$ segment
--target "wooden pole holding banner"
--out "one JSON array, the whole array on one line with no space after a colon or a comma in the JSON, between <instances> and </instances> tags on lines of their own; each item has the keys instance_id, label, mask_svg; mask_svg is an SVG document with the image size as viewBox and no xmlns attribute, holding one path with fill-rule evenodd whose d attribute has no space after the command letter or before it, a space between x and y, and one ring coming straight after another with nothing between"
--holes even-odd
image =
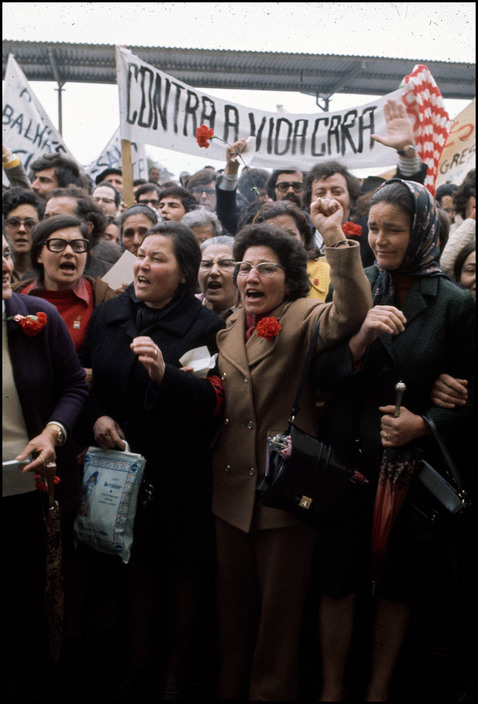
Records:
<instances>
[{"instance_id":1,"label":"wooden pole holding banner","mask_svg":"<svg viewBox=\"0 0 478 704\"><path fill-rule=\"evenodd\" d=\"M129 207L135 203L133 187L133 173L131 151L131 142L125 139L121 139L121 152L123 189L123 200L127 207ZM118 55L117 48L115 48L115 57L117 81L118 84ZM121 131L121 114L120 116L120 133Z\"/></svg>"}]
</instances>

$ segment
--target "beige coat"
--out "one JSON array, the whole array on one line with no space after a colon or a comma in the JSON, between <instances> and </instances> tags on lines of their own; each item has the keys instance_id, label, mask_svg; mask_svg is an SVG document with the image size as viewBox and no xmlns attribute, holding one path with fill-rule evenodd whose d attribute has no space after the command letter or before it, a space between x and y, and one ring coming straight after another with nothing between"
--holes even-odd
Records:
<instances>
[{"instance_id":1,"label":"beige coat","mask_svg":"<svg viewBox=\"0 0 478 704\"><path fill-rule=\"evenodd\" d=\"M216 442L213 461L213 513L228 523L246 532L254 528L275 528L295 525L300 522L287 512L267 508L255 500L256 483L265 470L266 442L268 435L285 431L318 316L324 310L317 347L319 351L352 334L358 329L372 303L369 283L364 273L358 243L349 241L347 247L325 248L335 294L333 302L327 304L308 298L283 303L270 314L280 321L282 328L278 336L270 340L259 338L255 332L245 344L245 312L242 308L230 317L227 328L217 334L219 372L224 383L225 407L223 425ZM307 432L314 433L314 388L306 383L296 424Z\"/></svg>"}]
</instances>

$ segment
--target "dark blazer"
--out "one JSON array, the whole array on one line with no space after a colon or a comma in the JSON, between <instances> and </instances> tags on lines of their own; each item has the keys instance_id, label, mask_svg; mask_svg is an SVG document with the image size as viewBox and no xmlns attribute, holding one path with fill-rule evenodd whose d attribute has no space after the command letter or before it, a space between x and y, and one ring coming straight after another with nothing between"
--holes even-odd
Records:
<instances>
[{"instance_id":1,"label":"dark blazer","mask_svg":"<svg viewBox=\"0 0 478 704\"><path fill-rule=\"evenodd\" d=\"M61 422L69 433L66 445L56 448L57 460L57 473L61 480L56 489L56 496L64 513L79 506L80 494L80 473L76 459L76 450L73 440L73 429L88 396L84 370L81 366L70 336L65 324L54 306L40 298L13 293L10 299L5 301L7 317L34 314L43 310L47 315L47 324L37 335L30 337L25 334L19 324L13 320L7 321L8 342L15 382L20 401L27 430L30 439L41 433L48 421L55 420Z\"/></svg>"},{"instance_id":2,"label":"dark blazer","mask_svg":"<svg viewBox=\"0 0 478 704\"><path fill-rule=\"evenodd\" d=\"M193 512L199 495L203 495L209 479L209 446L215 429L211 421L216 405L216 397L212 385L206 380L181 371L179 359L186 352L196 347L207 346L214 354L216 333L226 324L215 313L205 308L191 292L181 295L159 312L156 320L146 329L139 330L136 321L136 304L131 286L126 292L98 307L93 313L80 354L81 363L93 369L93 385L84 420L90 434L86 442L93 443L92 427L95 420L103 414L115 419L124 431L131 450L143 454L147 460L145 474L157 490L158 503L169 514L185 515L190 508ZM140 334L150 336L161 350L166 363L165 375L161 385L151 381L145 369L130 348L131 340Z\"/></svg>"}]
</instances>

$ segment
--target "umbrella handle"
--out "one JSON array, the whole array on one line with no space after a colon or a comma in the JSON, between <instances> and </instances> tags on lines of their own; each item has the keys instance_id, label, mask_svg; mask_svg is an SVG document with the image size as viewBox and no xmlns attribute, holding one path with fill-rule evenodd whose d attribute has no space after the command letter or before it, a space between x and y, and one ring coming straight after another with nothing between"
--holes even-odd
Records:
<instances>
[{"instance_id":1,"label":"umbrella handle","mask_svg":"<svg viewBox=\"0 0 478 704\"><path fill-rule=\"evenodd\" d=\"M396 396L395 403L395 410L393 415L394 419L400 416L400 411L402 399L404 393L406 389L405 382L399 381L395 387Z\"/></svg>"}]
</instances>

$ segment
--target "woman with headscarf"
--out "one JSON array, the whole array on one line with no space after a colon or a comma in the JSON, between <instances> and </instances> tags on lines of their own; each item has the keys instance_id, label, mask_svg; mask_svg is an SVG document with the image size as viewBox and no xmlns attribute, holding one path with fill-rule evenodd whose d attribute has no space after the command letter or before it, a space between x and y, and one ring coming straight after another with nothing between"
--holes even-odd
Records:
<instances>
[{"instance_id":1,"label":"woman with headscarf","mask_svg":"<svg viewBox=\"0 0 478 704\"><path fill-rule=\"evenodd\" d=\"M471 292L459 289L438 267L439 213L434 199L423 185L394 178L379 188L371 200L368 220L370 245L375 255L374 265L364 270L371 285L373 304L359 330L351 339L319 355L312 373L315 382L321 390L330 392L323 420L329 441L344 446L360 441L364 472L369 479L371 491L363 505L338 518L320 537L317 563L321 597L319 616L323 678L322 701L342 701L344 672L353 629L355 593L369 579L370 549L374 497L384 448L420 446L433 467L440 454L422 416L427 413L436 424L466 481L466 470L471 468L466 442L471 433L470 422L473 416L474 342L475 303ZM442 578L452 579L446 564L446 551L440 552L441 572L430 556L444 537L439 528L430 542L425 543L416 523L409 490L396 518L378 585L371 674L366 701L387 701L390 682L407 629L412 606L423 596L425 587L443 588ZM444 371L471 382L467 404L450 409L433 407L430 396L434 382ZM399 417L395 417L395 386L401 380L407 385Z\"/></svg>"}]
</instances>

